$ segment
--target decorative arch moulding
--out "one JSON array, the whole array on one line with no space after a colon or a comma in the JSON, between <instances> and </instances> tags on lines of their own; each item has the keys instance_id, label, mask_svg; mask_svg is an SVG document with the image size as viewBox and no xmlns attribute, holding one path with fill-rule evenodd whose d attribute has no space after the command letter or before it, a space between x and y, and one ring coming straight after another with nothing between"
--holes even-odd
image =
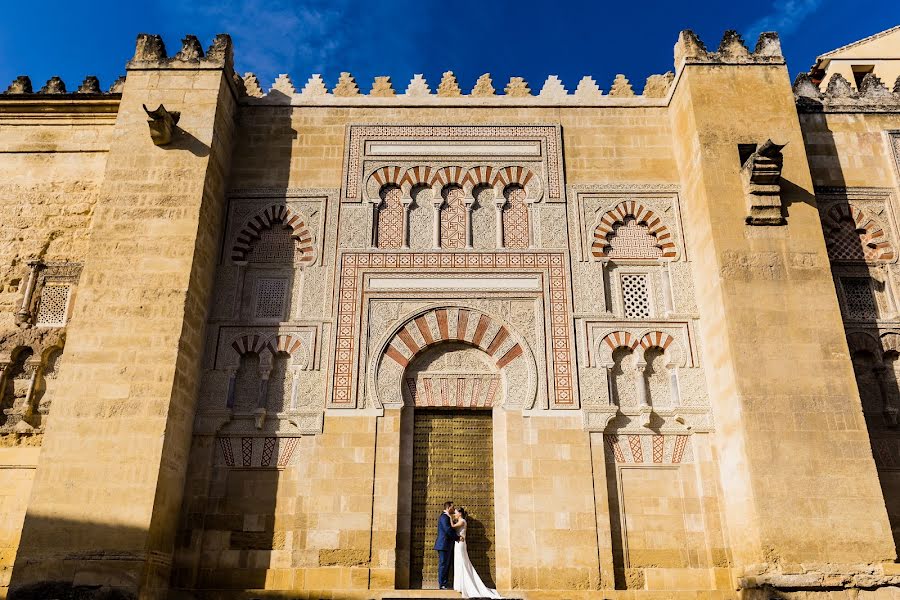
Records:
<instances>
[{"instance_id":1,"label":"decorative arch moulding","mask_svg":"<svg viewBox=\"0 0 900 600\"><path fill-rule=\"evenodd\" d=\"M321 323L316 325L255 327L249 326L223 326L219 328L216 347L215 370L237 369L242 355L249 353L258 354L262 362L270 364L275 354L283 352L291 356L292 364L303 370L318 370L320 366L320 355Z\"/></svg>"},{"instance_id":2,"label":"decorative arch moulding","mask_svg":"<svg viewBox=\"0 0 900 600\"><path fill-rule=\"evenodd\" d=\"M400 405L404 398L402 387L405 381L415 406L449 407L451 399L459 406L493 407L501 373L506 381L506 398L502 405L508 408L534 409L538 385L537 366L529 345L513 325L495 315L454 302L442 304L419 310L407 315L378 343L367 368L367 395L379 409L387 404ZM412 385L407 377L407 366L429 349L444 342L456 342L481 351L490 362L496 376L485 386L488 396L481 404L463 403L464 389L459 389L456 394L446 389L447 380L440 381L444 388L439 392L428 389L430 381L425 381L424 390L429 401L423 403L414 379ZM455 378L454 382L458 387L465 388L468 384L461 378Z\"/></svg>"},{"instance_id":3,"label":"decorative arch moulding","mask_svg":"<svg viewBox=\"0 0 900 600\"><path fill-rule=\"evenodd\" d=\"M897 261L898 255L896 250L893 190L889 188L851 187L816 187L816 197L830 261L844 263L892 263Z\"/></svg>"},{"instance_id":4,"label":"decorative arch moulding","mask_svg":"<svg viewBox=\"0 0 900 600\"><path fill-rule=\"evenodd\" d=\"M659 261L682 261L687 259L683 237L679 197L679 186L675 184L649 184L624 182L603 184L581 184L568 186L569 195L574 198L575 207L573 228L579 242L581 261L604 261L609 259L634 258L646 259L646 256L611 256L612 242L619 228L631 223L644 230Z\"/></svg>"},{"instance_id":5,"label":"decorative arch moulding","mask_svg":"<svg viewBox=\"0 0 900 600\"><path fill-rule=\"evenodd\" d=\"M545 350L546 373L550 409L577 409L579 405L575 377L574 333L571 320L571 304L567 260L563 252L395 252L344 252L340 257L339 282L336 291L337 314L331 370L332 384L326 400L327 408L362 409L365 402L358 397L364 382L361 348L366 343L362 334L366 278L372 274L417 275L430 272L444 276L463 275L481 276L489 274L522 276L530 273L537 274L546 312L547 346ZM499 330L495 326L491 332L484 331L478 345L485 344L502 369L508 362L516 363L527 348L516 349L515 337L510 330L498 341ZM409 360L413 342L404 339L399 332L383 348L392 362L402 365L404 360ZM431 336L440 335L442 340L451 338L440 333L438 315L434 313L433 318L429 317L427 330ZM480 311L459 306L467 310L467 319L481 319ZM421 326L413 320L406 322L404 328ZM423 329L417 329L412 335L426 337ZM477 321L473 321L470 333L474 335L477 328ZM488 332L494 337L487 341Z\"/></svg>"},{"instance_id":6,"label":"decorative arch moulding","mask_svg":"<svg viewBox=\"0 0 900 600\"><path fill-rule=\"evenodd\" d=\"M668 362L675 367L692 368L698 366L696 358L697 354L690 324L684 321L650 321L631 323L620 320L611 320L579 319L579 329L583 334L580 338L584 340L582 348L585 366L592 368L601 368L611 364L611 356L616 349L625 347L641 354L653 347L660 348L666 353Z\"/></svg>"},{"instance_id":7,"label":"decorative arch moulding","mask_svg":"<svg viewBox=\"0 0 900 600\"><path fill-rule=\"evenodd\" d=\"M478 169L490 168L499 171L509 168L527 167L536 179L530 185L538 184L543 198L549 202L563 202L565 190L562 156L561 126L557 125L394 125L354 124L348 126L346 144L347 152L344 163L343 200L349 202L361 202L366 194L367 177L385 166L402 168L404 174L409 174L408 183L421 182L424 168L437 172L446 167L459 166L474 177L478 176Z\"/></svg>"}]
</instances>

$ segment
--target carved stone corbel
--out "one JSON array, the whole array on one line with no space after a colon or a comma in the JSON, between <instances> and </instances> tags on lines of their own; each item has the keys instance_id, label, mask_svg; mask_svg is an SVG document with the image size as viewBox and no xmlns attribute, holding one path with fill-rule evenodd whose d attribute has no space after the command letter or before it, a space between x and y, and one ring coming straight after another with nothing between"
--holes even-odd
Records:
<instances>
[{"instance_id":1,"label":"carved stone corbel","mask_svg":"<svg viewBox=\"0 0 900 600\"><path fill-rule=\"evenodd\" d=\"M741 176L748 205L748 215L745 221L750 225L782 225L786 223L782 210L782 204L780 180L783 162L782 148L786 145L776 144L770 139L756 148L755 152L748 157L741 169Z\"/></svg>"},{"instance_id":2,"label":"carved stone corbel","mask_svg":"<svg viewBox=\"0 0 900 600\"><path fill-rule=\"evenodd\" d=\"M174 129L180 118L180 111L169 111L161 104L153 111L149 110L146 105L142 105L149 118L147 122L149 126L152 140L155 145L160 146L171 143Z\"/></svg>"}]
</instances>

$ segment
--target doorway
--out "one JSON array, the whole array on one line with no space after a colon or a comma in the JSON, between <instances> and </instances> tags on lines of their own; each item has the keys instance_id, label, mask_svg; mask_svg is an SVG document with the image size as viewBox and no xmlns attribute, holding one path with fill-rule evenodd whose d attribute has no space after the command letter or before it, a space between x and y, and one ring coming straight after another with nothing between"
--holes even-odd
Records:
<instances>
[{"instance_id":1,"label":"doorway","mask_svg":"<svg viewBox=\"0 0 900 600\"><path fill-rule=\"evenodd\" d=\"M466 409L462 410L416 408L414 415L410 584L412 588L433 589L438 588L437 571L437 554L433 549L436 537L438 519L445 501L451 500L468 511L467 547L472 564L487 586L494 587L495 564L494 545L495 536L494 515L493 429L491 410Z\"/></svg>"}]
</instances>

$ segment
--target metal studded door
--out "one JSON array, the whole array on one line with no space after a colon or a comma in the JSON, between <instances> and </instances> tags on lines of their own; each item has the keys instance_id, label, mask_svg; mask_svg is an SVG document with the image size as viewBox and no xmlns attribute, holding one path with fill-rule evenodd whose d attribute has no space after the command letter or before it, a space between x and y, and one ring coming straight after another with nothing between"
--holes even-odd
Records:
<instances>
[{"instance_id":1,"label":"metal studded door","mask_svg":"<svg viewBox=\"0 0 900 600\"><path fill-rule=\"evenodd\" d=\"M437 410L415 409L411 548L411 588L437 588L437 554L433 548L437 531L437 522L445 501L450 500L469 511L467 539L468 552L474 567L488 587L494 587L494 501L493 478L492 418L490 410Z\"/></svg>"}]
</instances>

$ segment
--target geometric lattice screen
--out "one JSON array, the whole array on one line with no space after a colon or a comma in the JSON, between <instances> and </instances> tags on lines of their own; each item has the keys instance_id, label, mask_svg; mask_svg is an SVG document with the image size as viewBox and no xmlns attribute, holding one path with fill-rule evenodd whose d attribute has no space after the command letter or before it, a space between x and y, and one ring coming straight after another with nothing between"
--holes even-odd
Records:
<instances>
[{"instance_id":1,"label":"geometric lattice screen","mask_svg":"<svg viewBox=\"0 0 900 600\"><path fill-rule=\"evenodd\" d=\"M873 320L878 318L877 306L870 278L855 277L853 278L841 278L841 284L843 289L846 302L846 307L849 318L864 320Z\"/></svg>"},{"instance_id":2,"label":"geometric lattice screen","mask_svg":"<svg viewBox=\"0 0 900 600\"><path fill-rule=\"evenodd\" d=\"M287 292L288 282L287 278L262 278L257 280L256 291L255 318L264 319L282 319Z\"/></svg>"},{"instance_id":3,"label":"geometric lattice screen","mask_svg":"<svg viewBox=\"0 0 900 600\"><path fill-rule=\"evenodd\" d=\"M641 274L623 274L621 277L622 293L625 318L634 319L645 319L651 317L649 286L647 275Z\"/></svg>"},{"instance_id":4,"label":"geometric lattice screen","mask_svg":"<svg viewBox=\"0 0 900 600\"><path fill-rule=\"evenodd\" d=\"M43 289L40 296L37 316L36 321L36 325L42 327L60 327L65 326L70 294L70 285L46 284Z\"/></svg>"}]
</instances>

